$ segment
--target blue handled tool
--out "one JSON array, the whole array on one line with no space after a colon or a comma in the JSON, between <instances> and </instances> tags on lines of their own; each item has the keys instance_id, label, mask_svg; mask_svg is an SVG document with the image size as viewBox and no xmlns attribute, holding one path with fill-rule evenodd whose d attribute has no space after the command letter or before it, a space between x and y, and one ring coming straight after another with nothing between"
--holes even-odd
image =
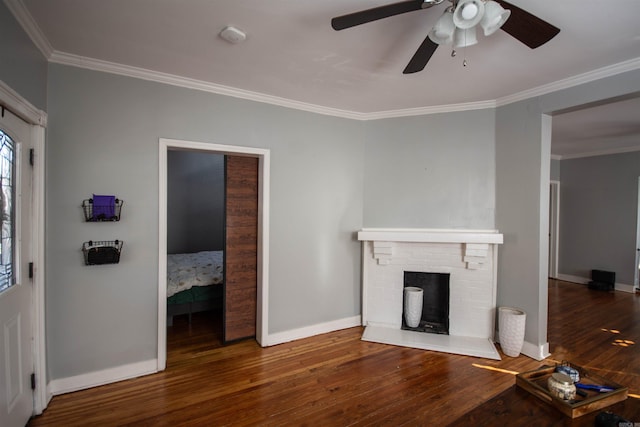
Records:
<instances>
[{"instance_id":1,"label":"blue handled tool","mask_svg":"<svg viewBox=\"0 0 640 427\"><path fill-rule=\"evenodd\" d=\"M602 385L587 384L579 383L574 383L576 387L581 389L594 390L599 392L602 393L614 391L614 388Z\"/></svg>"}]
</instances>

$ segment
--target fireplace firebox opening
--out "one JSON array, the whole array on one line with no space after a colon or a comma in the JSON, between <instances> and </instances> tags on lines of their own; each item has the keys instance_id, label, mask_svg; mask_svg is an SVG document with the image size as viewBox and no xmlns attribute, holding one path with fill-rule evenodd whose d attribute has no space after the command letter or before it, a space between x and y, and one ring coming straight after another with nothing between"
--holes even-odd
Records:
<instances>
[{"instance_id":1,"label":"fireplace firebox opening","mask_svg":"<svg viewBox=\"0 0 640 427\"><path fill-rule=\"evenodd\" d=\"M404 287L418 287L423 289L423 299L422 314L420 322L418 326L414 328L407 326L404 319L404 308L403 306L402 329L422 332L449 335L449 304L450 289L449 285L450 277L450 273L440 273L420 272L404 271Z\"/></svg>"}]
</instances>

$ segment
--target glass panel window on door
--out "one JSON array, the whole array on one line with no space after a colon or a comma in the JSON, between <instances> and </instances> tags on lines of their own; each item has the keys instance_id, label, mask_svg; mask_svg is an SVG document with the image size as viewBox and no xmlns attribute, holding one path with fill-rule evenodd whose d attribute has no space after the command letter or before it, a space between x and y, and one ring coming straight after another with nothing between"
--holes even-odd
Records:
<instances>
[{"instance_id":1,"label":"glass panel window on door","mask_svg":"<svg viewBox=\"0 0 640 427\"><path fill-rule=\"evenodd\" d=\"M14 252L15 214L14 200L15 198L15 145L13 140L4 132L0 128L0 293L9 288L15 283L14 272Z\"/></svg>"}]
</instances>

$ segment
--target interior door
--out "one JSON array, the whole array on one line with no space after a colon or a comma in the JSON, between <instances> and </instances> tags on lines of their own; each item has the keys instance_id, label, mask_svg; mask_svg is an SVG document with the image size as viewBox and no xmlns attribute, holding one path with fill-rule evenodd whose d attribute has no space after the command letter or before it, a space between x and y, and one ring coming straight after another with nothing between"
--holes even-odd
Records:
<instances>
[{"instance_id":1,"label":"interior door","mask_svg":"<svg viewBox=\"0 0 640 427\"><path fill-rule=\"evenodd\" d=\"M8 427L24 427L33 412L33 392L31 388L31 375L34 369L31 340L33 332L32 284L29 278L29 263L32 258L32 244L31 227L33 223L32 208L33 171L30 165L30 150L33 146L30 126L9 112L5 111L0 119L0 206L0 425Z\"/></svg>"},{"instance_id":2,"label":"interior door","mask_svg":"<svg viewBox=\"0 0 640 427\"><path fill-rule=\"evenodd\" d=\"M225 342L256 336L257 267L258 199L258 157L225 156L225 252L225 279L223 333Z\"/></svg>"}]
</instances>

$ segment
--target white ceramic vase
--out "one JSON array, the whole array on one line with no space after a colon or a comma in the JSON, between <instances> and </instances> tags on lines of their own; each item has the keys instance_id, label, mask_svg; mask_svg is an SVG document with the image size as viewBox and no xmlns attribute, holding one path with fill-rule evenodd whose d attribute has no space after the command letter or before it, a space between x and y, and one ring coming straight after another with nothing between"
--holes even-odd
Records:
<instances>
[{"instance_id":1,"label":"white ceramic vase","mask_svg":"<svg viewBox=\"0 0 640 427\"><path fill-rule=\"evenodd\" d=\"M500 345L504 354L511 357L518 357L523 347L524 340L526 317L526 313L519 309L507 307L499 307L499 339Z\"/></svg>"},{"instance_id":2,"label":"white ceramic vase","mask_svg":"<svg viewBox=\"0 0 640 427\"><path fill-rule=\"evenodd\" d=\"M423 294L423 289L418 287L404 287L404 316L405 324L409 327L414 328L418 327L422 316Z\"/></svg>"}]
</instances>

